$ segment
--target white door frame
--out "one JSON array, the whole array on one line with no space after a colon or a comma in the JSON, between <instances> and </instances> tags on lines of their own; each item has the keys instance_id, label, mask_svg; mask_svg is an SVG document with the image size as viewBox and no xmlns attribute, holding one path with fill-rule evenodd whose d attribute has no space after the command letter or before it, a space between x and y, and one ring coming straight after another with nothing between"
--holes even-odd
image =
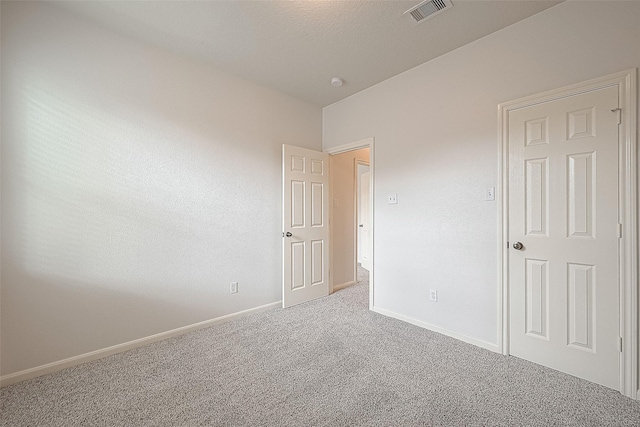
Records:
<instances>
[{"instance_id":1,"label":"white door frame","mask_svg":"<svg viewBox=\"0 0 640 427\"><path fill-rule=\"evenodd\" d=\"M374 206L375 192L374 188L375 182L374 176L375 162L374 138L372 137L350 143L330 148L323 150L330 155L333 155L365 148L369 148L370 172L370 189L371 193L370 202L371 232L371 246L370 250L371 256L371 268L369 272L369 310L373 309L374 295L374 264L375 266L374 245L375 213ZM333 270L333 249L330 245L329 265L330 271L330 284L329 292L333 293L333 276L331 273ZM333 182L330 185L330 200L333 200ZM332 233L333 227L330 220L330 233ZM333 239L330 239L331 245L333 244Z\"/></svg>"},{"instance_id":2,"label":"white door frame","mask_svg":"<svg viewBox=\"0 0 640 427\"><path fill-rule=\"evenodd\" d=\"M509 355L509 252L506 248L508 243L508 210L509 206L508 195L509 176L508 163L508 128L510 111L602 88L614 86L618 86L621 121L619 128L619 221L622 225L622 237L619 241L620 334L622 338L622 350L620 354L620 393L632 398L640 400L640 391L638 387L638 231L638 156L636 135L637 129L637 110L636 69L631 69L562 88L526 97L499 105L499 173L501 178L498 184L497 194L500 205L498 224L499 283L498 302L498 346L504 355Z\"/></svg>"}]
</instances>

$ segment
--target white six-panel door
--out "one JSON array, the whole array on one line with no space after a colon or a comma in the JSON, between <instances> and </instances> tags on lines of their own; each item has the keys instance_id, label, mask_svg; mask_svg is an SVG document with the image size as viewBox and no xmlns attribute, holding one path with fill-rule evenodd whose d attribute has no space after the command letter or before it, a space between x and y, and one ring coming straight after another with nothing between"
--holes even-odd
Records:
<instances>
[{"instance_id":1,"label":"white six-panel door","mask_svg":"<svg viewBox=\"0 0 640 427\"><path fill-rule=\"evenodd\" d=\"M608 87L511 111L508 118L509 158L509 211L509 353L514 355L613 388L619 388L619 356L618 194L618 87Z\"/></svg>"},{"instance_id":2,"label":"white six-panel door","mask_svg":"<svg viewBox=\"0 0 640 427\"><path fill-rule=\"evenodd\" d=\"M289 145L283 145L283 307L288 307L320 297L327 296L329 292L329 240L328 207L329 187L328 154Z\"/></svg>"}]
</instances>

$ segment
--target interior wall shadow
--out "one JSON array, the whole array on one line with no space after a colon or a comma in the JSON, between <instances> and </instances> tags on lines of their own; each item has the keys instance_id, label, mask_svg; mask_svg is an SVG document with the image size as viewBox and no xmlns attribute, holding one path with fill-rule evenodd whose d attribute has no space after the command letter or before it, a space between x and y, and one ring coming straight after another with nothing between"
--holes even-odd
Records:
<instances>
[{"instance_id":1,"label":"interior wall shadow","mask_svg":"<svg viewBox=\"0 0 640 427\"><path fill-rule=\"evenodd\" d=\"M4 283L20 285L4 287L2 298L2 371L4 375L115 345L171 329L175 326L172 321L177 317L192 317L195 323L198 317L194 312L194 307L168 299L158 298L117 290L121 284L103 283L101 287L91 283L68 279L32 275L4 257L3 262ZM130 284L132 291L136 287Z\"/></svg>"}]
</instances>

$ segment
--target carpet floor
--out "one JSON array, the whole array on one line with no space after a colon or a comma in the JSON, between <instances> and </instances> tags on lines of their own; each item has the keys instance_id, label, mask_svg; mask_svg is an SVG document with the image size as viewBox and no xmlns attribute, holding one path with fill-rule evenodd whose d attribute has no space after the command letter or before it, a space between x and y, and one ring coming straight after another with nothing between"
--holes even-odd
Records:
<instances>
[{"instance_id":1,"label":"carpet floor","mask_svg":"<svg viewBox=\"0 0 640 427\"><path fill-rule=\"evenodd\" d=\"M278 309L256 314L6 387L0 390L0 426L485 426L640 426L640 402L624 397L616 391L512 357L504 356L368 311L368 285L365 277L362 282L325 298L284 310Z\"/></svg>"}]
</instances>

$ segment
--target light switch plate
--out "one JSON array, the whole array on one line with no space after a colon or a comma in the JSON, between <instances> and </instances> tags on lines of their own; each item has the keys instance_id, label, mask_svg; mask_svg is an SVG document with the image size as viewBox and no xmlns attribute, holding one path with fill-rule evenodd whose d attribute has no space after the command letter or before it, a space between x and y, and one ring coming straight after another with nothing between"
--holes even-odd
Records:
<instances>
[{"instance_id":1,"label":"light switch plate","mask_svg":"<svg viewBox=\"0 0 640 427\"><path fill-rule=\"evenodd\" d=\"M389 194L388 197L388 204L397 204L397 193L393 194Z\"/></svg>"},{"instance_id":2,"label":"light switch plate","mask_svg":"<svg viewBox=\"0 0 640 427\"><path fill-rule=\"evenodd\" d=\"M486 189L485 196L485 200L488 201L494 201L495 199L495 187L490 187Z\"/></svg>"}]
</instances>

